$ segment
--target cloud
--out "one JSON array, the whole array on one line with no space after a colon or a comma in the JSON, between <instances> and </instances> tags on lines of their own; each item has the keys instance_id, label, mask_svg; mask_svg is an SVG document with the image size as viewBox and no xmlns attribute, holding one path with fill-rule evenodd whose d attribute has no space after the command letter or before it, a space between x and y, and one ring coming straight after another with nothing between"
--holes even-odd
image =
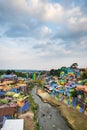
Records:
<instances>
[{"instance_id":1,"label":"cloud","mask_svg":"<svg viewBox=\"0 0 87 130\"><path fill-rule=\"evenodd\" d=\"M19 0L16 2L15 2L12 0L8 0L8 2L5 1L7 0L1 0L0 3L0 18L2 22L0 22L4 26L8 26L9 29L7 30L5 34L12 37L12 36L25 37L30 37L36 34L37 38L38 37L36 32L40 33L44 33L40 36L42 37L46 36L44 34L47 28L50 30L52 29L48 27L44 24L49 24L49 22L53 24L54 28L60 28L58 35L61 37L61 35L65 37L67 37L69 34L72 39L73 35L74 37L79 34L80 36L83 35L87 35L85 34L87 31L87 15L83 12L83 8L80 6L75 5L70 8L64 8L66 7L59 3L52 3L51 1L33 0ZM61 31L64 32L62 35ZM68 32L70 33L66 33L66 31ZM70 3L69 0L68 3ZM44 27L44 31L43 29ZM75 1L74 2L75 4Z\"/></svg>"},{"instance_id":2,"label":"cloud","mask_svg":"<svg viewBox=\"0 0 87 130\"><path fill-rule=\"evenodd\" d=\"M62 10L63 10L61 5L58 3L51 3L50 1L46 1L46 0L45 1L41 0L27 0L28 5L29 9L28 12L29 10L29 14L30 13L35 17L43 21L55 21L55 23L57 19L60 20L62 14Z\"/></svg>"},{"instance_id":3,"label":"cloud","mask_svg":"<svg viewBox=\"0 0 87 130\"><path fill-rule=\"evenodd\" d=\"M81 63L82 66L87 65L85 58L86 58L87 52L87 20L87 11L86 6L87 2L84 0L69 0L65 1L65 0L60 1L56 0L16 0L18 1L10 0L0 0L0 62L2 63L1 67L7 67L11 66L15 68L19 66L21 68L25 66L25 68L31 67L35 68L48 68L59 65L65 64L69 65L69 62L77 62ZM82 60L84 59L85 61Z\"/></svg>"},{"instance_id":4,"label":"cloud","mask_svg":"<svg viewBox=\"0 0 87 130\"><path fill-rule=\"evenodd\" d=\"M1 0L0 3L1 7L0 5L1 16L3 19L2 13L4 13L4 16L8 16L3 18L8 20L15 21L16 21L17 18L17 22L20 22L20 20L25 21L26 21L27 18L31 16L35 17L37 20L37 18L41 20L48 21L55 21L57 18L59 21L62 14L62 10L63 10L61 5L58 3L54 3L54 4L50 2L41 0L19 0L16 2L15 0L15 2L12 0L7 0L9 1L3 0ZM25 20L23 16L27 16ZM13 17L13 19L10 18Z\"/></svg>"},{"instance_id":5,"label":"cloud","mask_svg":"<svg viewBox=\"0 0 87 130\"><path fill-rule=\"evenodd\" d=\"M67 13L68 15L67 16L68 20L67 20L69 28L73 31L77 31L77 32L81 31L85 31L83 32L87 31L87 15L83 14L83 13L80 7L74 7L76 8L72 8L70 11L69 9Z\"/></svg>"}]
</instances>

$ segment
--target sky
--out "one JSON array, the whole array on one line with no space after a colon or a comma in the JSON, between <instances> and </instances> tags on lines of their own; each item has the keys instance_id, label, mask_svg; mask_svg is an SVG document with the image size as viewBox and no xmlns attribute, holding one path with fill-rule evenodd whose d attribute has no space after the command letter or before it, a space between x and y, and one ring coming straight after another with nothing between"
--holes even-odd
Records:
<instances>
[{"instance_id":1,"label":"sky","mask_svg":"<svg viewBox=\"0 0 87 130\"><path fill-rule=\"evenodd\" d=\"M69 67L70 66L74 63L78 63L79 67L84 68L82 67L87 67L87 0L0 0L0 69L29 69L46 70L55 69L59 68L63 66Z\"/></svg>"}]
</instances>

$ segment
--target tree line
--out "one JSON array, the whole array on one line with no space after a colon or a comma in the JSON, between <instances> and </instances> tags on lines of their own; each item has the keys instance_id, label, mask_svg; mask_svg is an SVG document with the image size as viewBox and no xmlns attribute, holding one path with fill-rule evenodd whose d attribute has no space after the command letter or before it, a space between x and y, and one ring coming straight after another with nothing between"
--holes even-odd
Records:
<instances>
[{"instance_id":1,"label":"tree line","mask_svg":"<svg viewBox=\"0 0 87 130\"><path fill-rule=\"evenodd\" d=\"M27 78L27 73L17 72L14 70L0 70L0 76L4 74L9 75L10 74L14 74L18 76L19 77Z\"/></svg>"},{"instance_id":2,"label":"tree line","mask_svg":"<svg viewBox=\"0 0 87 130\"><path fill-rule=\"evenodd\" d=\"M82 69L78 68L78 63L73 63L71 66L67 67L66 66L56 69L52 69L49 71L49 75L60 77L60 72L63 71L66 73L67 73L67 69L69 68L74 69L79 69L81 72L81 77L80 75L81 79L87 79L87 68Z\"/></svg>"}]
</instances>

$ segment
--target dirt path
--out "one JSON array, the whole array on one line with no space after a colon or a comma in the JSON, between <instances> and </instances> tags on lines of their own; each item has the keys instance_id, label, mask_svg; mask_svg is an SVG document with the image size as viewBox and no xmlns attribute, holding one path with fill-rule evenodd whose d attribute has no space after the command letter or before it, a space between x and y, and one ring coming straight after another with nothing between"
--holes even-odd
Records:
<instances>
[{"instance_id":1,"label":"dirt path","mask_svg":"<svg viewBox=\"0 0 87 130\"><path fill-rule=\"evenodd\" d=\"M34 130L35 128L35 123L33 119L34 115L31 111L28 112L24 114L22 114L18 117L24 119L25 125L24 123L25 129L26 130Z\"/></svg>"}]
</instances>

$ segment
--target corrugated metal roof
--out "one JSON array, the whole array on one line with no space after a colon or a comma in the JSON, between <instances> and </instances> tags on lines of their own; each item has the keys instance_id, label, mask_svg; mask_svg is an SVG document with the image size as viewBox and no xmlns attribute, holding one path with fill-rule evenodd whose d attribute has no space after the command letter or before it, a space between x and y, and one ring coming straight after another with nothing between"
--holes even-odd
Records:
<instances>
[{"instance_id":1,"label":"corrugated metal roof","mask_svg":"<svg viewBox=\"0 0 87 130\"><path fill-rule=\"evenodd\" d=\"M0 107L0 116L5 116L14 114L16 110L16 106L18 105L14 104L10 106L4 105Z\"/></svg>"}]
</instances>

